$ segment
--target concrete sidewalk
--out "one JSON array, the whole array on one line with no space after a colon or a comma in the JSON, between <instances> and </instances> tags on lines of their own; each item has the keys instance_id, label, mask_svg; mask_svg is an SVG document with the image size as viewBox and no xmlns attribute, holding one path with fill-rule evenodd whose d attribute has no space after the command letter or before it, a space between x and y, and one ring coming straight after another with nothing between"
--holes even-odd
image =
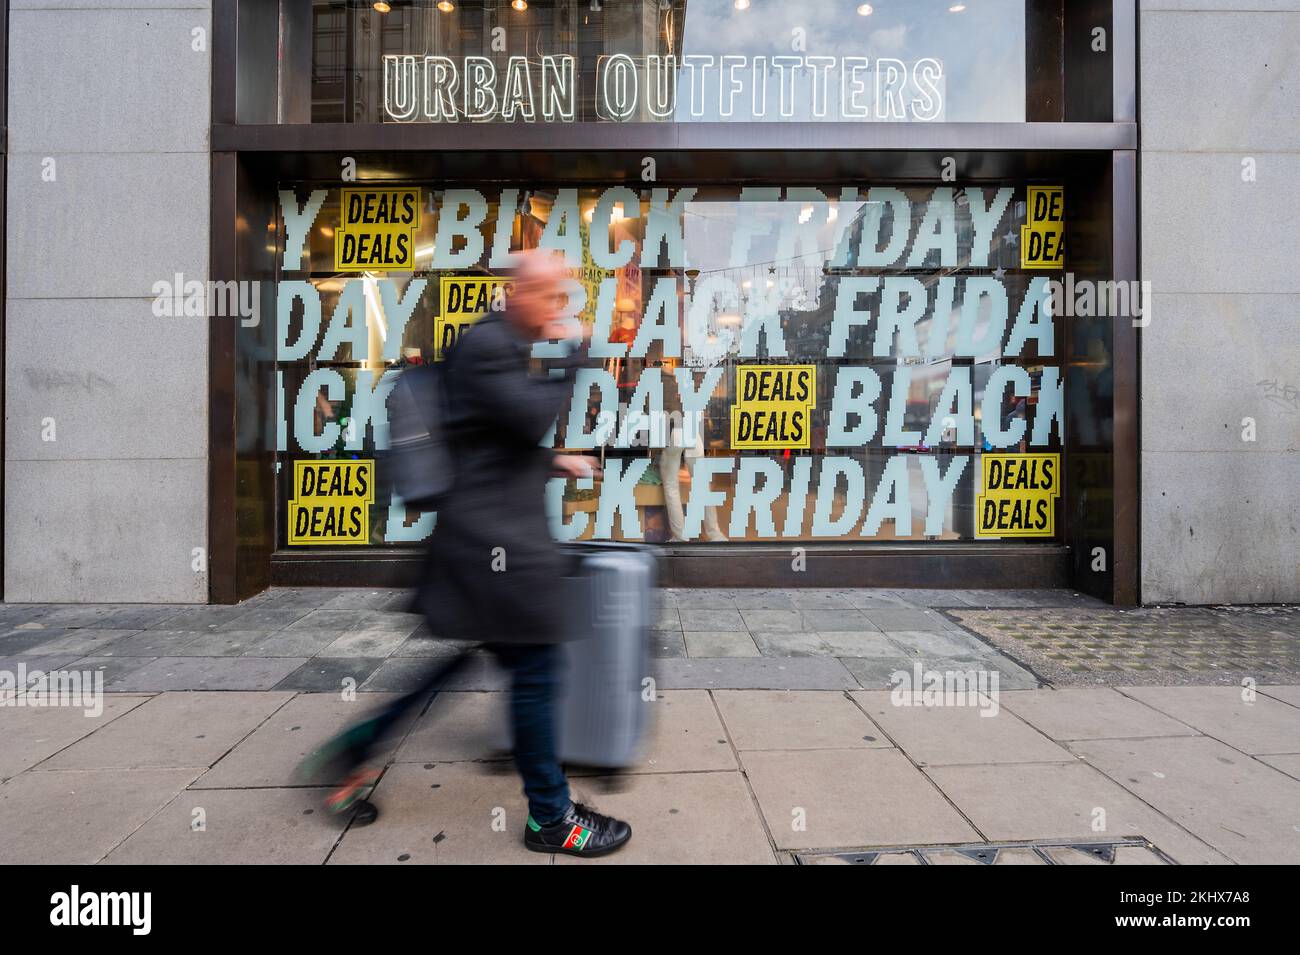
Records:
<instances>
[{"instance_id":1,"label":"concrete sidewalk","mask_svg":"<svg viewBox=\"0 0 1300 955\"><path fill-rule=\"evenodd\" d=\"M1097 672L1061 667L1068 678L1049 684L959 619L979 613L1012 629L1006 645L1043 641L1014 634L1117 612L1069 594L995 593L984 607L971 592L680 592L663 594L651 735L639 766L616 776L572 774L576 796L633 822L634 841L606 862L853 862L931 864L1114 862L1118 864L1300 862L1300 681L1223 686L1228 667L1190 668L1155 633L1148 659L1096 656ZM79 708L19 706L12 689L0 696L0 862L378 863L554 862L521 848L524 803L510 763L496 756L487 737L505 702L487 661L393 739L374 799L382 816L364 828L321 811L322 790L298 786L292 769L323 739L373 706L431 662L413 654L446 652L400 611L398 593L279 592L235 608L0 607L0 668L103 670L111 682L101 715L88 717ZM1261 651L1254 660L1277 663L1295 651L1294 614L1278 607L1231 635ZM925 680L979 675L983 691L915 698L887 691L886 667L913 673L919 663ZM1213 618L1200 614L1197 632L1209 634Z\"/></svg>"}]
</instances>

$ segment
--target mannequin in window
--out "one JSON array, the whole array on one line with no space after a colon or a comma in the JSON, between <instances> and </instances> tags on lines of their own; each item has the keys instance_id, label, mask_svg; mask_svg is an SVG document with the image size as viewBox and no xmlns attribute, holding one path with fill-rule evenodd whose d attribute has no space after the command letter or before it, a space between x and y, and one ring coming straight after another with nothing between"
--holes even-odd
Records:
<instances>
[{"instance_id":1,"label":"mannequin in window","mask_svg":"<svg viewBox=\"0 0 1300 955\"><path fill-rule=\"evenodd\" d=\"M684 460L693 485L694 462L704 455L703 421L696 419L693 438L687 447L680 397L673 368L670 363L663 363L658 370L663 377L664 409L667 422L665 446L658 453L656 463L661 476L670 535L670 543L683 542L684 512L681 496L680 474ZM708 541L722 542L727 540L718 523L717 507L710 505L705 508L702 534Z\"/></svg>"}]
</instances>

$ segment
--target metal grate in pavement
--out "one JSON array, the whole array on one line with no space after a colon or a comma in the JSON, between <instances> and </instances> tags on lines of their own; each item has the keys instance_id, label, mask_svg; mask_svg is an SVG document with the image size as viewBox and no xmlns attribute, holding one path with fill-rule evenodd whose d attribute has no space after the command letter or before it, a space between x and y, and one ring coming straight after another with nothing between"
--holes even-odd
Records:
<instances>
[{"instance_id":1,"label":"metal grate in pavement","mask_svg":"<svg viewBox=\"0 0 1300 955\"><path fill-rule=\"evenodd\" d=\"M840 864L855 865L1069 865L1077 864L1171 865L1176 863L1151 843L1139 837L1109 841L1042 841L989 844L985 843L935 846L885 847L851 851L803 852L794 854L794 863L802 865Z\"/></svg>"}]
</instances>

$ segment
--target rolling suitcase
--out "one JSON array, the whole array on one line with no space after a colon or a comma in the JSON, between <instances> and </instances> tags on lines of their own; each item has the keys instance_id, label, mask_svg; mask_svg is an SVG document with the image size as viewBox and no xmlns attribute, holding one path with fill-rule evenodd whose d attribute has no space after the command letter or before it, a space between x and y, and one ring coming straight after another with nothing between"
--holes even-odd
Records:
<instances>
[{"instance_id":1,"label":"rolling suitcase","mask_svg":"<svg viewBox=\"0 0 1300 955\"><path fill-rule=\"evenodd\" d=\"M653 550L642 545L615 543L574 543L562 547L572 562L565 580L567 614L565 624L570 633L582 634L561 644L560 688L557 706L557 732L559 756L566 764L615 769L629 767L635 762L647 722L649 704L643 700L644 681L650 676L649 633L653 618L657 563ZM508 718L503 711L495 738L511 749Z\"/></svg>"},{"instance_id":2,"label":"rolling suitcase","mask_svg":"<svg viewBox=\"0 0 1300 955\"><path fill-rule=\"evenodd\" d=\"M558 720L561 759L567 763L589 766L619 768L634 764L647 720L648 705L642 697L646 679L650 677L649 633L653 620L657 563L653 550L637 544L571 544L565 548L577 562L572 576L565 581L569 589L570 627L586 635L563 644L562 686Z\"/></svg>"}]
</instances>

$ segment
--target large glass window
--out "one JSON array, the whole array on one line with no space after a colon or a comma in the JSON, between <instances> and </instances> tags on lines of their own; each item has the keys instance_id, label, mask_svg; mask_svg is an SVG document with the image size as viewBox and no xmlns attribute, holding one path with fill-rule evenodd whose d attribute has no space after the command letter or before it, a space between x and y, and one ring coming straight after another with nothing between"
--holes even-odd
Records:
<instances>
[{"instance_id":1,"label":"large glass window","mask_svg":"<svg viewBox=\"0 0 1300 955\"><path fill-rule=\"evenodd\" d=\"M553 483L550 505L558 536L666 541L882 541L967 540L987 535L988 506L997 507L1007 540L1060 538L1056 496L1037 514L1020 513L1048 477L1059 495L1063 400L1061 330L1055 320L1051 280L1062 259L1059 186L1027 183L737 186L461 186L404 182L331 187L289 182L281 187L276 365L280 546L415 544L429 535L436 517L410 509L393 494L388 467L386 399L396 374L411 364L431 361L487 310L508 305L510 252L541 247L563 253L571 268L570 309L593 333L593 351L557 424L553 445L602 457L604 481ZM336 512L314 482L333 482L349 512ZM312 462L340 462L345 468L311 470ZM1016 532L1020 520L1032 522L1030 538ZM537 347L539 373L551 345Z\"/></svg>"},{"instance_id":2,"label":"large glass window","mask_svg":"<svg viewBox=\"0 0 1300 955\"><path fill-rule=\"evenodd\" d=\"M1024 0L877 0L820 0L804 3L773 0L416 0L384 4L315 0L311 119L316 122L492 122L895 121L1020 122L1026 118L1026 5Z\"/></svg>"}]
</instances>

